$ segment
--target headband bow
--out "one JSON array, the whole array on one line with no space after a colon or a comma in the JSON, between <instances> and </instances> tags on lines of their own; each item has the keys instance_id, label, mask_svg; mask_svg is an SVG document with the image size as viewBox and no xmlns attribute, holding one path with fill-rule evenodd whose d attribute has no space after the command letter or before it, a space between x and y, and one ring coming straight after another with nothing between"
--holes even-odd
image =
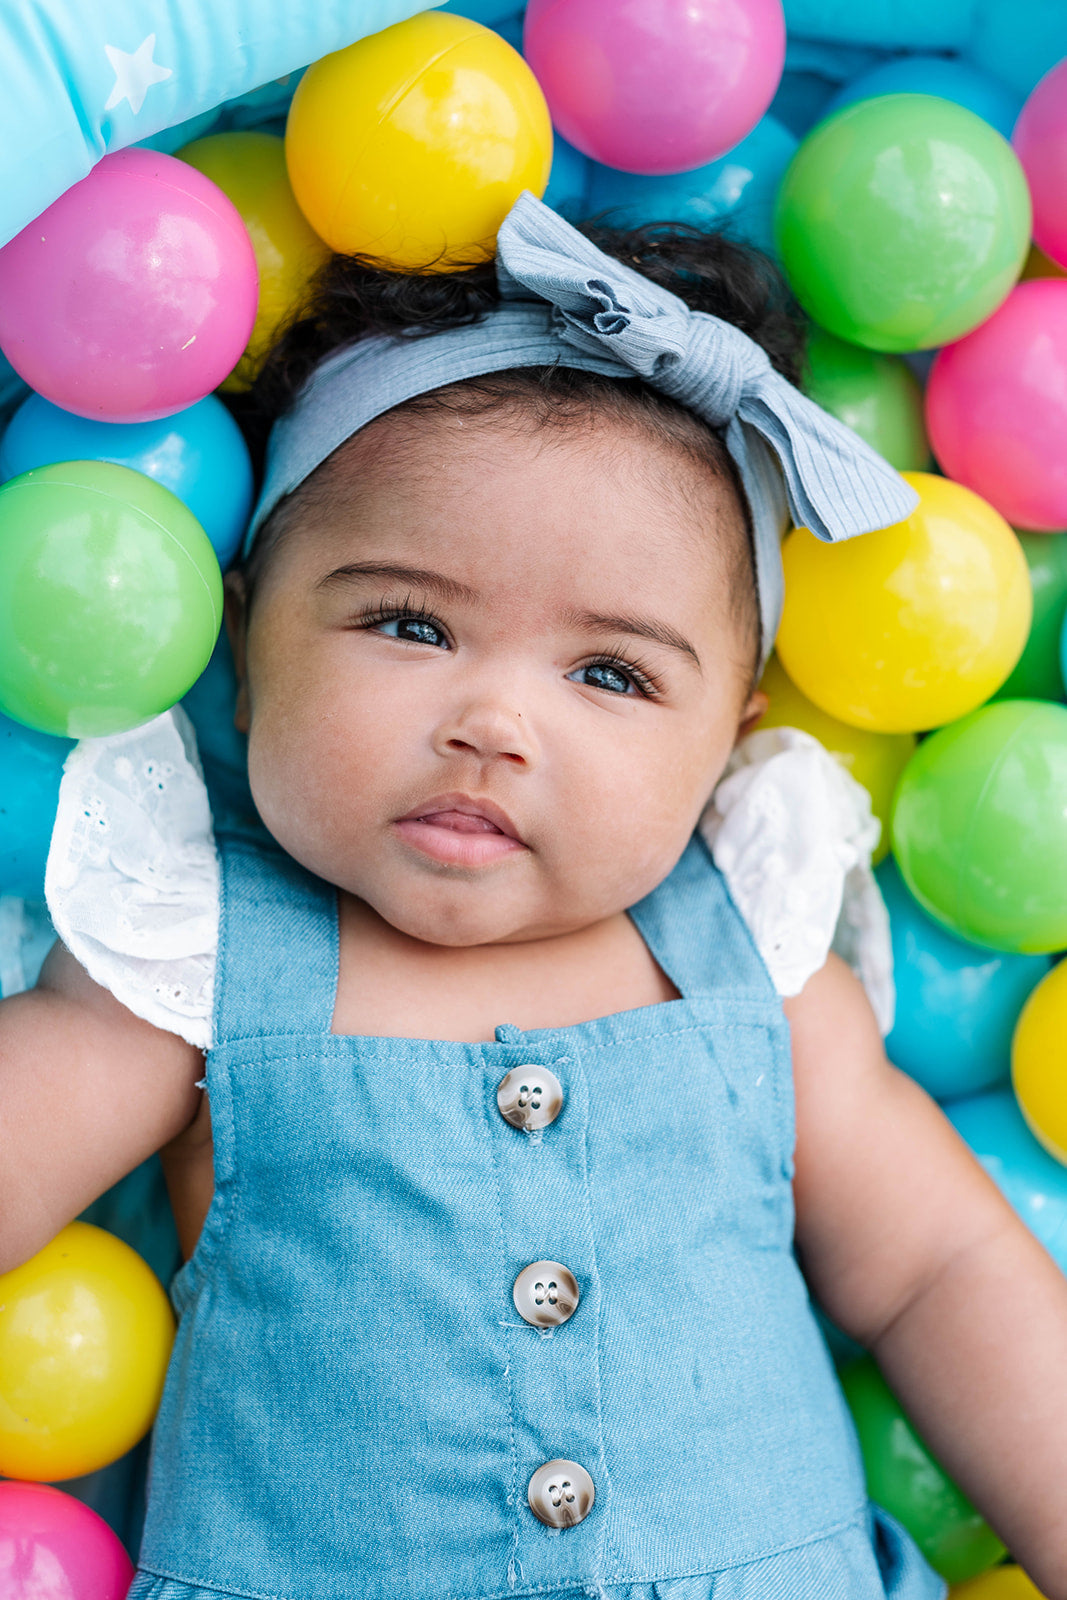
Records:
<instances>
[{"instance_id":1,"label":"headband bow","mask_svg":"<svg viewBox=\"0 0 1067 1600\"><path fill-rule=\"evenodd\" d=\"M739 472L751 515L761 616L761 652L764 662L772 649L784 597L780 545L789 509L795 522L825 541L843 540L904 519L915 509L919 498L898 474L853 432L821 409L773 369L764 351L741 330L717 317L688 309L683 300L605 254L531 194L523 193L504 221L498 235L497 273L502 303L476 322L431 334L367 337L337 350L320 363L291 408L272 428L264 485L245 539L245 554L273 508L358 429L407 400L452 382L517 367L562 365L621 378L639 376L719 430Z\"/></svg>"},{"instance_id":2,"label":"headband bow","mask_svg":"<svg viewBox=\"0 0 1067 1600\"><path fill-rule=\"evenodd\" d=\"M764 350L737 327L710 314L692 311L679 297L604 254L573 227L530 194L524 192L502 224L498 237L497 274L502 297L507 301L534 296L551 304L559 340L585 355L606 354L716 428L725 428L727 445L739 466L746 446L737 424L750 426L773 450L783 474L792 519L824 541L840 541L904 519L918 504L918 496L883 458L774 370Z\"/></svg>"}]
</instances>

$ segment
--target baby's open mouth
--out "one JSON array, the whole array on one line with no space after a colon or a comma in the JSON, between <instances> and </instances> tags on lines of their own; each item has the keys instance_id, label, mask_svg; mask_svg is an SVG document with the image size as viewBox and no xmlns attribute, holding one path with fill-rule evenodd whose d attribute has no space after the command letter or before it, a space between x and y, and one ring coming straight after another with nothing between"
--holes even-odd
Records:
<instances>
[{"instance_id":1,"label":"baby's open mouth","mask_svg":"<svg viewBox=\"0 0 1067 1600\"><path fill-rule=\"evenodd\" d=\"M422 814L417 820L427 824L463 833L475 833L479 832L502 833L500 829L486 817L466 814L458 811L436 811Z\"/></svg>"}]
</instances>

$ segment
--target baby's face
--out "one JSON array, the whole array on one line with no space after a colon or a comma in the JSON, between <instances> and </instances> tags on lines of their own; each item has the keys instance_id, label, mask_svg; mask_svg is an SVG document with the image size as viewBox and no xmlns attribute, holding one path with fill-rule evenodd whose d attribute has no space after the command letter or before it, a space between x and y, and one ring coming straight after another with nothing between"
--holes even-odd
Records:
<instances>
[{"instance_id":1,"label":"baby's face","mask_svg":"<svg viewBox=\"0 0 1067 1600\"><path fill-rule=\"evenodd\" d=\"M245 631L238 606L231 607L238 668L246 674L237 723L249 732L249 780L262 820L280 844L306 868L365 901L393 926L416 939L453 946L520 941L572 932L634 904L662 880L678 859L738 736L766 703L748 692L744 643L726 577L723 541L742 519L733 490L669 446L613 426L553 431L421 418L386 419L348 444L331 466L330 493L283 537L258 583ZM509 833L455 817L485 803Z\"/></svg>"}]
</instances>

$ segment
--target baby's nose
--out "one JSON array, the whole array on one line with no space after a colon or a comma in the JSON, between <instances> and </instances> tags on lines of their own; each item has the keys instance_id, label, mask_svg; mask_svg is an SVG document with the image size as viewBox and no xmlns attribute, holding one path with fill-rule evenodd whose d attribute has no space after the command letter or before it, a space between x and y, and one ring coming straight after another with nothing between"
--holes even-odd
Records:
<instances>
[{"instance_id":1,"label":"baby's nose","mask_svg":"<svg viewBox=\"0 0 1067 1600\"><path fill-rule=\"evenodd\" d=\"M530 717L516 706L513 698L485 695L473 697L442 718L437 730L435 747L439 754L473 754L482 758L501 757L517 765L528 766L536 763L539 752Z\"/></svg>"}]
</instances>

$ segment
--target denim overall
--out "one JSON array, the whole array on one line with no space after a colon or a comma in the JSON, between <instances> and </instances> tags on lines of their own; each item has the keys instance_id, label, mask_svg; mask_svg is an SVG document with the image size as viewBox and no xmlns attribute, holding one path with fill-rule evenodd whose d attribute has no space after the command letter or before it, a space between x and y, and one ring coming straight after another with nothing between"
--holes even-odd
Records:
<instances>
[{"instance_id":1,"label":"denim overall","mask_svg":"<svg viewBox=\"0 0 1067 1600\"><path fill-rule=\"evenodd\" d=\"M946 1589L898 1524L867 1500L855 1435L792 1251L793 1098L788 1028L766 970L700 835L694 834L674 870L629 915L682 997L558 1029L497 1025L492 1043L331 1035L338 966L336 895L258 834L220 836L223 884L215 1038L206 1071L214 1134L215 1194L196 1251L171 1284L180 1325L152 1443L147 1520L131 1600L210 1600L219 1593L277 1600L506 1600L529 1594L644 1600L940 1600ZM596 1489L592 1511L574 1527L548 1528L530 1512L526 1488L537 1467L560 1457L585 1467ZM517 1315L511 1288L524 1266L544 1259L566 1265L580 1286L578 1309L560 1326L539 1329ZM563 1107L548 1127L517 1129L498 1110L496 1087L513 1066L548 1066L563 1086Z\"/></svg>"}]
</instances>

